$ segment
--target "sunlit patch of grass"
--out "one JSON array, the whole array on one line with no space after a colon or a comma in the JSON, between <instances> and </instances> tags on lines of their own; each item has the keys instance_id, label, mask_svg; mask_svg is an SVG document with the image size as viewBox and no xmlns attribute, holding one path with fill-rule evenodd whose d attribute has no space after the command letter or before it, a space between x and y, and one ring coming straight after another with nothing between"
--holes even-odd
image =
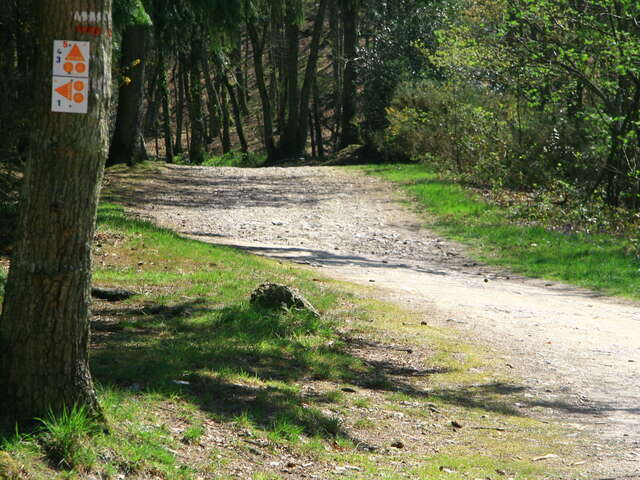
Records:
<instances>
[{"instance_id":1,"label":"sunlit patch of grass","mask_svg":"<svg viewBox=\"0 0 640 480\"><path fill-rule=\"evenodd\" d=\"M520 225L509 219L506 211L498 206L491 205L461 186L438 175L423 165L394 165L363 167L365 171L398 183L414 198L419 210L430 215L426 219L429 227L471 247L471 253L484 262L505 267L530 276L562 281L605 292L640 299L640 261L630 253L630 240L607 235L576 233L565 234L535 226Z\"/></svg>"},{"instance_id":2,"label":"sunlit patch of grass","mask_svg":"<svg viewBox=\"0 0 640 480\"><path fill-rule=\"evenodd\" d=\"M370 407L372 402L369 398L359 397L361 398L357 398L352 402L353 406L360 408L368 408Z\"/></svg>"},{"instance_id":3,"label":"sunlit patch of grass","mask_svg":"<svg viewBox=\"0 0 640 480\"><path fill-rule=\"evenodd\" d=\"M376 423L373 420L365 418L360 418L362 419L359 419L353 424L354 428L359 429L368 430L372 429L376 427Z\"/></svg>"},{"instance_id":4,"label":"sunlit patch of grass","mask_svg":"<svg viewBox=\"0 0 640 480\"><path fill-rule=\"evenodd\" d=\"M197 423L199 424L189 426L183 433L182 441L185 443L192 444L198 443L202 437L204 435L205 431L201 423Z\"/></svg>"}]
</instances>

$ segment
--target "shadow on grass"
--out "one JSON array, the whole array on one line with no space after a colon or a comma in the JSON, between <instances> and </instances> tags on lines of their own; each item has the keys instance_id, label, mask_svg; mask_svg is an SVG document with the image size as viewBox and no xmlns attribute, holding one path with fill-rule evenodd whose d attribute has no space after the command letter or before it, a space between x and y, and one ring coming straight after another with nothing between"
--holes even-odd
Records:
<instances>
[{"instance_id":1,"label":"shadow on grass","mask_svg":"<svg viewBox=\"0 0 640 480\"><path fill-rule=\"evenodd\" d=\"M267 430L276 431L283 425L292 425L310 435L346 436L337 420L304 405L305 397L293 383L308 378L330 379L339 382L351 382L367 371L361 362L344 352L339 343L331 340L333 335L329 325L305 312L281 312L263 311L242 305L217 309L208 308L202 299L174 306L151 305L121 310L108 308L98 312L94 326L92 364L93 377L102 385L121 390L154 392L168 397L179 396L224 421L231 421L239 415L247 415L257 425Z\"/></svg>"},{"instance_id":2,"label":"shadow on grass","mask_svg":"<svg viewBox=\"0 0 640 480\"><path fill-rule=\"evenodd\" d=\"M379 391L399 392L429 400L436 398L447 403L516 415L521 414L510 405L510 396L521 388L500 384L435 391L416 387L411 380L446 372L438 368L414 368L387 358L376 361L352 351L349 343L336 336L329 324L303 312L278 312L258 310L243 304L217 309L208 307L204 300L195 300L174 306L148 304L143 307L120 310L108 308L97 312L93 335L92 372L97 382L112 389L147 392L185 399L222 421L232 421L242 415L248 416L254 424L268 431L276 432L284 425L290 425L309 435L349 437L337 419L309 406L313 398L297 385L306 381L323 380ZM394 348L376 342L374 348Z\"/></svg>"}]
</instances>

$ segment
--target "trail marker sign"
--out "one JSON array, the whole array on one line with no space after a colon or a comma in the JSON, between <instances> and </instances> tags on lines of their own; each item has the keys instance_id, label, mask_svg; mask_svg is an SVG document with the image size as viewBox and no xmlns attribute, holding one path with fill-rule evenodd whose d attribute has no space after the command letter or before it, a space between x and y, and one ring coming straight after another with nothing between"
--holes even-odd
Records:
<instances>
[{"instance_id":1,"label":"trail marker sign","mask_svg":"<svg viewBox=\"0 0 640 480\"><path fill-rule=\"evenodd\" d=\"M52 105L52 112L59 112L87 114L88 109L89 77L90 47L90 42L55 40L53 50Z\"/></svg>"}]
</instances>

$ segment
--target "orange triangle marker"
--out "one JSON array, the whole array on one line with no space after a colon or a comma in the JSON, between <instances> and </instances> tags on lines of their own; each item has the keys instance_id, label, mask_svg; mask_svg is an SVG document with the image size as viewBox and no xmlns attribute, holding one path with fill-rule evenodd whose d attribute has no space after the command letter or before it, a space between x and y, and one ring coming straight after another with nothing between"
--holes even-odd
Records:
<instances>
[{"instance_id":1,"label":"orange triangle marker","mask_svg":"<svg viewBox=\"0 0 640 480\"><path fill-rule=\"evenodd\" d=\"M57 88L56 89L55 91L61 95L69 100L73 99L72 98L72 87L73 81L71 81Z\"/></svg>"},{"instance_id":2,"label":"orange triangle marker","mask_svg":"<svg viewBox=\"0 0 640 480\"><path fill-rule=\"evenodd\" d=\"M65 60L74 61L85 61L85 59L82 53L77 44L74 44L70 52L65 59Z\"/></svg>"}]
</instances>

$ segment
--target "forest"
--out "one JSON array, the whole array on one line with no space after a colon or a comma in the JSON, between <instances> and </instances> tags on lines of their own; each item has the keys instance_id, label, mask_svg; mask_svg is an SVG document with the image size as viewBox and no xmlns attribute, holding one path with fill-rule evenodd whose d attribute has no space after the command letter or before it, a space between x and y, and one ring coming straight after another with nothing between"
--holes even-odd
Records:
<instances>
[{"instance_id":1,"label":"forest","mask_svg":"<svg viewBox=\"0 0 640 480\"><path fill-rule=\"evenodd\" d=\"M63 478L99 479L492 479L635 478L637 467L640 336L636 326L640 288L640 1L624 0L4 0L0 14L0 324L0 480Z\"/></svg>"},{"instance_id":2,"label":"forest","mask_svg":"<svg viewBox=\"0 0 640 480\"><path fill-rule=\"evenodd\" d=\"M453 1L396 0L364 3L356 0L298 1L221 1L137 2L115 1L113 27L115 45L113 67L114 94L109 123L112 136L108 163L134 163L147 156L200 165L213 156L238 155L257 161L264 156L268 165L305 158L323 158L351 145L363 145L362 155L371 160L426 162L457 173L480 185L497 185L517 189L546 188L581 200L637 210L639 190L640 52L637 2L629 0L549 1ZM27 138L35 49L33 9L27 1L10 0L0 17L2 50L0 82L3 99L1 159L5 166L21 165Z\"/></svg>"}]
</instances>

